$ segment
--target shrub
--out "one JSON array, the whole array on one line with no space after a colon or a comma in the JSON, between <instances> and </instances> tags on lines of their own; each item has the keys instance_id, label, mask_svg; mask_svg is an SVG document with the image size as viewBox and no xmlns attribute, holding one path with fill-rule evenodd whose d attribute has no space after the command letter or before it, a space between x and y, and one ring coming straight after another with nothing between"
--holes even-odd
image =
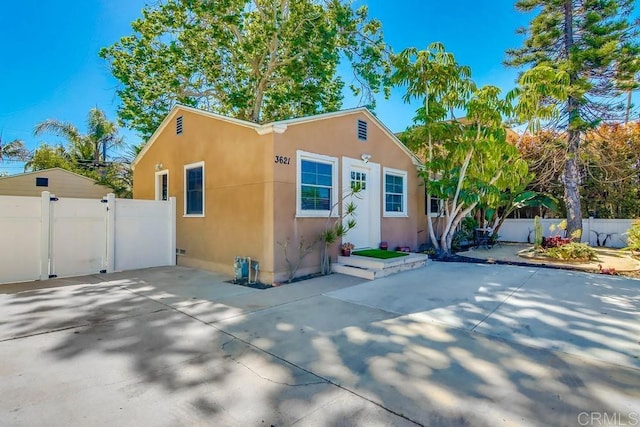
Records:
<instances>
[{"instance_id":1,"label":"shrub","mask_svg":"<svg viewBox=\"0 0 640 427\"><path fill-rule=\"evenodd\" d=\"M546 250L545 254L550 257L562 260L578 260L580 261L597 260L597 253L588 245L583 243L572 242L555 247L552 247Z\"/></svg>"},{"instance_id":2,"label":"shrub","mask_svg":"<svg viewBox=\"0 0 640 427\"><path fill-rule=\"evenodd\" d=\"M628 230L627 232L628 244L627 249L628 249L634 252L640 252L640 220L636 220Z\"/></svg>"},{"instance_id":3,"label":"shrub","mask_svg":"<svg viewBox=\"0 0 640 427\"><path fill-rule=\"evenodd\" d=\"M572 242L572 239L559 236L554 236L547 238L543 237L541 246L545 249L553 248L561 246L568 244Z\"/></svg>"}]
</instances>

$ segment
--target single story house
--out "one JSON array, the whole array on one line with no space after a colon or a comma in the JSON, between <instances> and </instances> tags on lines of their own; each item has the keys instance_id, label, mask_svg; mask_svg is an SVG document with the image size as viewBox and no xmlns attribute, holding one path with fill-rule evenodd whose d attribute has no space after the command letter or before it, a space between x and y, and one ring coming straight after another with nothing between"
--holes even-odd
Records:
<instances>
[{"instance_id":1,"label":"single story house","mask_svg":"<svg viewBox=\"0 0 640 427\"><path fill-rule=\"evenodd\" d=\"M232 274L234 256L250 257L260 263L260 281L267 283L284 280L288 271L283 245L288 240L288 257L295 260L300 240L308 244L314 241L341 209L343 195L348 194L353 184L359 183L363 191L353 201L358 205L355 214L357 224L342 241L351 241L357 248L378 247L381 241L388 242L389 247L404 246L416 249L427 237L425 232L424 190L416 173L421 163L366 107L262 124L240 120L185 106L178 105L173 108L133 162L134 174L133 194L135 199L166 199L174 195L177 200L177 263ZM297 275L314 273L320 270L320 243L303 261ZM337 256L338 244L331 253Z\"/></svg>"},{"instance_id":2,"label":"single story house","mask_svg":"<svg viewBox=\"0 0 640 427\"><path fill-rule=\"evenodd\" d=\"M48 191L58 197L77 198L91 198L100 199L109 193L114 192L111 188L98 184L92 179L61 168L53 168L0 177L0 195L13 196L40 196L43 191Z\"/></svg>"}]
</instances>

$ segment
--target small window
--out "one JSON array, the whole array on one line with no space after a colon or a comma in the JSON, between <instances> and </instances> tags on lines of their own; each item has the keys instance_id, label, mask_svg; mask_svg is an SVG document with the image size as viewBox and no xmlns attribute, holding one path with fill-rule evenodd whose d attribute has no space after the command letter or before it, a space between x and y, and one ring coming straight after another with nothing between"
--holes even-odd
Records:
<instances>
[{"instance_id":1,"label":"small window","mask_svg":"<svg viewBox=\"0 0 640 427\"><path fill-rule=\"evenodd\" d=\"M36 186L39 187L48 187L48 178L44 177L36 177Z\"/></svg>"},{"instance_id":2,"label":"small window","mask_svg":"<svg viewBox=\"0 0 640 427\"><path fill-rule=\"evenodd\" d=\"M337 159L331 157L308 153L298 152L297 165L298 172L297 189L297 205L296 212L297 216L307 217L324 216L329 215L337 197Z\"/></svg>"},{"instance_id":3,"label":"small window","mask_svg":"<svg viewBox=\"0 0 640 427\"><path fill-rule=\"evenodd\" d=\"M351 171L351 183L350 187L353 191L357 189L361 191L365 191L366 189L367 179L366 172L361 172Z\"/></svg>"},{"instance_id":4,"label":"small window","mask_svg":"<svg viewBox=\"0 0 640 427\"><path fill-rule=\"evenodd\" d=\"M431 201L430 210L431 211L427 210L427 201L426 190L425 192L425 215L428 215L432 217L436 217L441 215L443 210L442 201L441 199L435 197L431 197L430 199Z\"/></svg>"},{"instance_id":5,"label":"small window","mask_svg":"<svg viewBox=\"0 0 640 427\"><path fill-rule=\"evenodd\" d=\"M407 216L407 173L403 171L384 168L384 182L385 188L384 211L384 216Z\"/></svg>"},{"instance_id":6,"label":"small window","mask_svg":"<svg viewBox=\"0 0 640 427\"><path fill-rule=\"evenodd\" d=\"M181 135L183 132L183 116L178 116L176 119L176 133L177 135Z\"/></svg>"},{"instance_id":7,"label":"small window","mask_svg":"<svg viewBox=\"0 0 640 427\"><path fill-rule=\"evenodd\" d=\"M185 166L185 215L190 216L204 216L204 162L200 162Z\"/></svg>"},{"instance_id":8,"label":"small window","mask_svg":"<svg viewBox=\"0 0 640 427\"><path fill-rule=\"evenodd\" d=\"M168 170L156 172L156 200L161 200L165 201L168 200Z\"/></svg>"},{"instance_id":9,"label":"small window","mask_svg":"<svg viewBox=\"0 0 640 427\"><path fill-rule=\"evenodd\" d=\"M359 140L363 141L367 141L367 122L359 119L357 121L357 135Z\"/></svg>"}]
</instances>

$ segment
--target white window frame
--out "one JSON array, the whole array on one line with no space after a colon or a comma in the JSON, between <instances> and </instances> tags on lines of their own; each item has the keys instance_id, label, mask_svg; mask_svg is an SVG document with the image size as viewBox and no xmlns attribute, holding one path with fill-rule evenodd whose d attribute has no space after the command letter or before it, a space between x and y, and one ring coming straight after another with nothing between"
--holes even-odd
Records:
<instances>
[{"instance_id":1,"label":"white window frame","mask_svg":"<svg viewBox=\"0 0 640 427\"><path fill-rule=\"evenodd\" d=\"M206 180L205 179L205 161L198 161L200 162L191 163L184 166L183 180L184 182L184 190L183 217L204 217L205 215L206 188L205 187ZM188 182L187 177L187 172L188 170L197 168L202 167L202 214L187 214L187 186Z\"/></svg>"},{"instance_id":2,"label":"white window frame","mask_svg":"<svg viewBox=\"0 0 640 427\"><path fill-rule=\"evenodd\" d=\"M339 195L338 188L338 158L299 150L296 152L297 156L296 168L297 166L296 177L296 217L328 217L329 213L333 218L338 216L337 207L333 211L319 210L302 210L301 202L302 172L301 164L302 160L306 160L316 162L330 164L332 168L331 210L338 200Z\"/></svg>"},{"instance_id":3,"label":"white window frame","mask_svg":"<svg viewBox=\"0 0 640 427\"><path fill-rule=\"evenodd\" d=\"M169 169L165 169L155 172L155 200L160 201L162 200L161 189L161 178L159 178L163 175L167 175L167 201L169 198Z\"/></svg>"},{"instance_id":4,"label":"white window frame","mask_svg":"<svg viewBox=\"0 0 640 427\"><path fill-rule=\"evenodd\" d=\"M407 181L408 175L407 171L396 169L384 167L383 170L382 189L383 199L382 201L383 205L383 217L408 217L407 204L408 195L407 188ZM391 211L387 211L386 198L387 193L386 188L386 176L388 175L401 177L403 179L402 206L402 212Z\"/></svg>"}]
</instances>

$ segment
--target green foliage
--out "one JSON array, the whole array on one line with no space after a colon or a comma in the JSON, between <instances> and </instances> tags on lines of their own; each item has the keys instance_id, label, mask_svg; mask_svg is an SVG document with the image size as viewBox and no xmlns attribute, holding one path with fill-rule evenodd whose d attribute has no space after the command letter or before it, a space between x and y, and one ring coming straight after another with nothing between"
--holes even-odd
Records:
<instances>
[{"instance_id":1,"label":"green foliage","mask_svg":"<svg viewBox=\"0 0 640 427\"><path fill-rule=\"evenodd\" d=\"M458 250L462 248L465 241L467 245L471 245L475 240L475 230L478 226L476 219L472 217L465 217L461 222L460 227L454 234L452 239L451 248L454 250Z\"/></svg>"},{"instance_id":2,"label":"green foliage","mask_svg":"<svg viewBox=\"0 0 640 427\"><path fill-rule=\"evenodd\" d=\"M29 150L25 146L23 141L19 140L14 140L7 143L2 143L2 137L0 134L0 163L6 160L10 160L27 161L30 157Z\"/></svg>"},{"instance_id":3,"label":"green foliage","mask_svg":"<svg viewBox=\"0 0 640 427\"><path fill-rule=\"evenodd\" d=\"M627 238L628 244L626 249L630 250L634 252L640 252L640 220L636 220L632 225L627 231Z\"/></svg>"},{"instance_id":4,"label":"green foliage","mask_svg":"<svg viewBox=\"0 0 640 427\"><path fill-rule=\"evenodd\" d=\"M95 180L100 184L110 187L118 197L131 197L132 179L128 161L124 159L117 161L110 161L106 156L109 149L122 145L123 141L118 134L117 126L107 119L103 111L93 107L89 112L87 118L87 134L82 134L74 124L49 119L37 125L34 131L35 135L49 134L64 139L66 143L54 145L42 144L34 151L33 156L25 163L25 169L34 171L57 167L77 173Z\"/></svg>"},{"instance_id":5,"label":"green foliage","mask_svg":"<svg viewBox=\"0 0 640 427\"><path fill-rule=\"evenodd\" d=\"M539 216L535 216L534 221L534 245L535 247L539 247L542 245L543 235L542 227Z\"/></svg>"},{"instance_id":6,"label":"green foliage","mask_svg":"<svg viewBox=\"0 0 640 427\"><path fill-rule=\"evenodd\" d=\"M499 89L492 86L478 88L471 78L471 69L458 64L452 54L446 52L441 43L434 43L422 51L412 48L403 51L392 59L395 71L391 81L406 88L405 101L420 99L422 104L413 120L415 124L401 135L401 140L424 160L425 166L420 174L424 180L428 198L435 197L444 200L444 230L438 244L431 221L427 222L430 239L437 249L441 248L447 253L451 251L453 237L458 224L479 204L494 206L507 188L514 187L528 175L526 163L520 159L516 147L507 142L503 118L513 114L512 94L502 97ZM454 110L462 110L466 117L459 119L444 120L448 117L454 117Z\"/></svg>"},{"instance_id":7,"label":"green foliage","mask_svg":"<svg viewBox=\"0 0 640 427\"><path fill-rule=\"evenodd\" d=\"M31 158L25 163L25 169L35 171L57 167L77 173L81 172L79 166L74 161L71 155L67 151L64 146L60 145L53 146L46 144L41 144L34 152Z\"/></svg>"},{"instance_id":8,"label":"green foliage","mask_svg":"<svg viewBox=\"0 0 640 427\"><path fill-rule=\"evenodd\" d=\"M110 62L112 74L123 84L117 93L123 102L118 111L120 122L140 132L143 137L150 137L173 104L180 103L251 121L262 122L337 110L341 105L344 82L337 72L341 59L346 59L352 66L355 84L349 85L364 104L373 104L372 94L383 88L388 68L380 21L369 19L366 5L355 10L347 0L330 0L321 2L313 0L196 0L190 1L166 0L147 6L142 12L142 17L132 23L133 33L99 52L100 56Z\"/></svg>"},{"instance_id":9,"label":"green foliage","mask_svg":"<svg viewBox=\"0 0 640 427\"><path fill-rule=\"evenodd\" d=\"M118 135L118 130L116 124L108 120L104 112L97 108L92 108L87 115L87 133L82 135L76 126L68 122L63 122L52 119L48 119L36 125L33 135L40 136L44 134L48 134L62 138L65 140L69 154L79 165L86 164L86 168L90 168L92 163L94 167L98 163L107 161L106 154L109 149L120 146L123 142L122 138Z\"/></svg>"},{"instance_id":10,"label":"green foliage","mask_svg":"<svg viewBox=\"0 0 640 427\"><path fill-rule=\"evenodd\" d=\"M598 260L597 254L593 248L586 244L574 242L550 248L545 251L544 254L550 257L562 260L583 261L594 261Z\"/></svg>"},{"instance_id":11,"label":"green foliage","mask_svg":"<svg viewBox=\"0 0 640 427\"><path fill-rule=\"evenodd\" d=\"M563 130L566 143L563 177L565 203L567 214L569 235L582 228L582 218L580 194L581 177L578 162L582 137L586 130L594 128L604 120L621 119L620 113L623 109L619 91L635 87L634 76L640 66L637 59L640 50L637 40L637 23L628 20L634 5L634 0L613 0L572 2L552 0L518 0L515 7L526 13L536 12L527 28L518 31L526 37L521 48L507 50L507 65L519 67L526 66L531 68L520 79L520 103L516 110L518 119L529 122L530 128L536 131L542 122L547 127Z\"/></svg>"},{"instance_id":12,"label":"green foliage","mask_svg":"<svg viewBox=\"0 0 640 427\"><path fill-rule=\"evenodd\" d=\"M324 243L323 249L321 253L321 274L329 274L331 269L330 265L331 263L329 252L330 247L357 225L354 215L356 210L356 205L351 199L358 196L361 190L360 185L355 185L348 194L345 194L342 199L333 205L328 213L325 229L319 234L319 240ZM342 212L332 221L334 211L344 202ZM346 200L350 201L344 203Z\"/></svg>"}]
</instances>

